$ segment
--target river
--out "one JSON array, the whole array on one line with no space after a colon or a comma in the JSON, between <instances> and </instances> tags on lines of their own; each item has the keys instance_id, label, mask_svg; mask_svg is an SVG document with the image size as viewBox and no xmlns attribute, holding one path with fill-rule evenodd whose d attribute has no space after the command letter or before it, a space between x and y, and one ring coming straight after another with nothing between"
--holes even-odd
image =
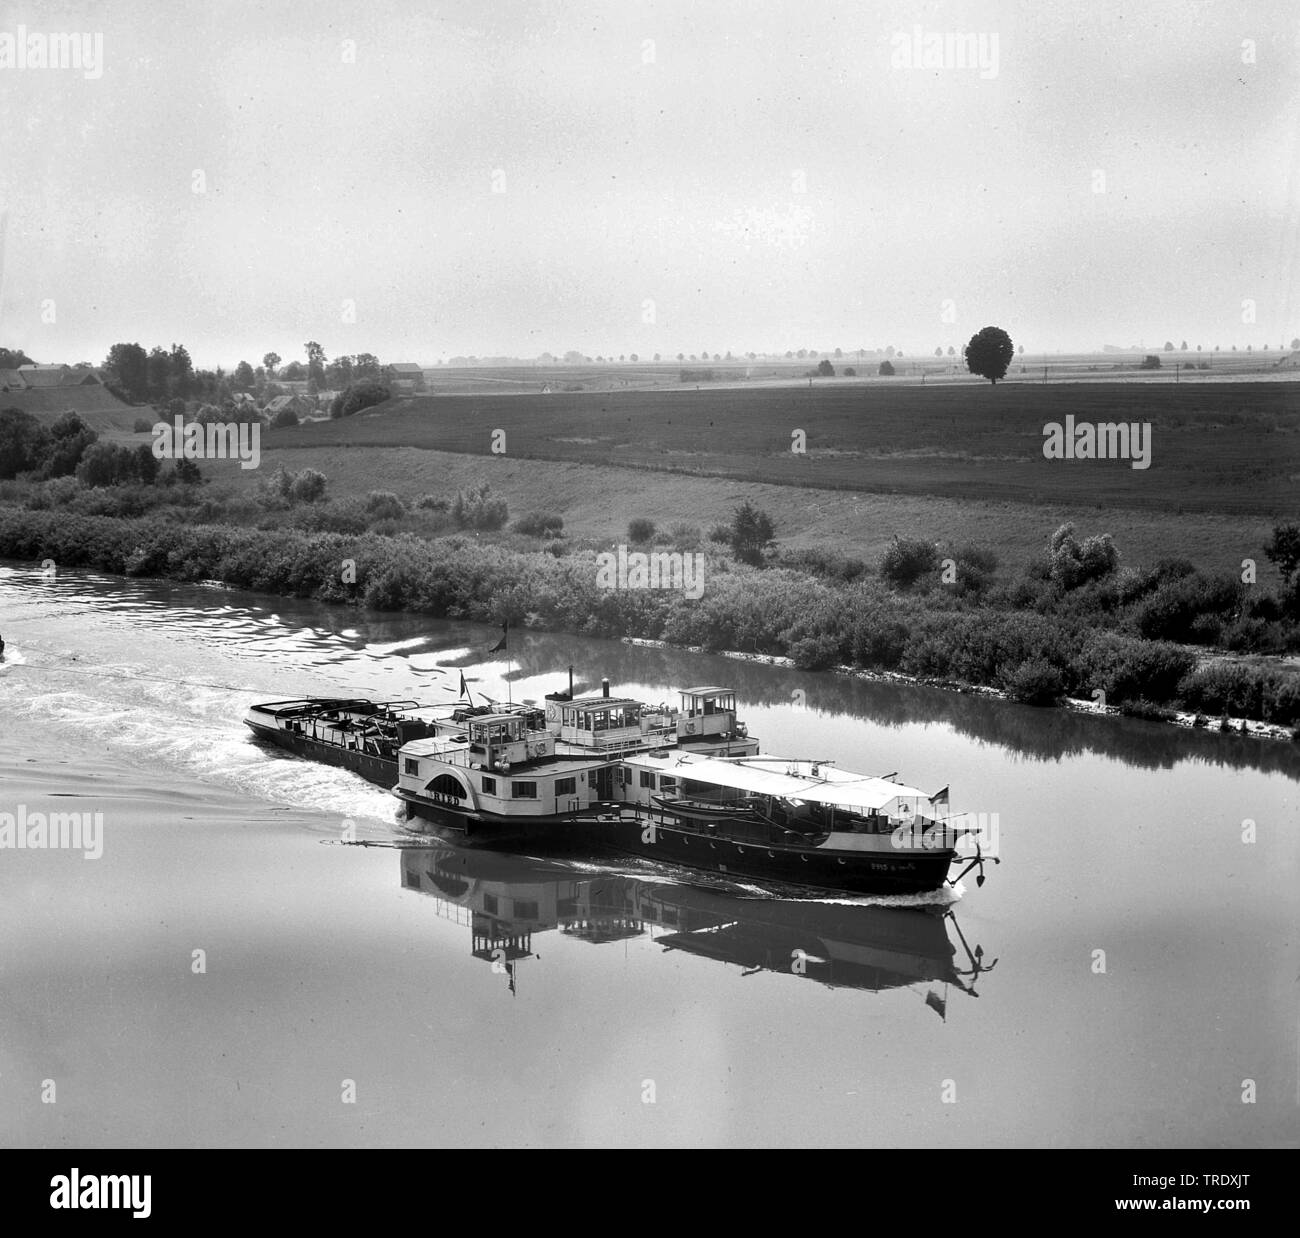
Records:
<instances>
[{"instance_id":1,"label":"river","mask_svg":"<svg viewBox=\"0 0 1300 1238\"><path fill-rule=\"evenodd\" d=\"M1294 1146L1300 1133L1297 907L1300 747L1134 720L1077 716L966 696L569 636L512 630L507 653L487 655L499 630L227 590L0 565L0 632L9 646L0 669L0 813L102 812L102 851L0 849L0 1142L5 1146L1111 1146ZM787 899L633 861L611 865L465 856L409 835L389 794L344 772L269 752L250 740L241 715L256 700L339 693L453 700L462 669L473 691L525 701L565 686L570 663L582 685L657 702L694 683L730 684L763 751L811 756L933 787L951 784L952 808L996 819L997 857L985 883L913 899Z\"/></svg>"}]
</instances>

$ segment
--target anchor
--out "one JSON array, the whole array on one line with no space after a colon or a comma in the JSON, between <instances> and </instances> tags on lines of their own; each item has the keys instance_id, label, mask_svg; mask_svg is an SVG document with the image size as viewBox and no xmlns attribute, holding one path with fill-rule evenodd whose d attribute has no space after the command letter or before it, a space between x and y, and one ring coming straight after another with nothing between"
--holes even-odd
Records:
<instances>
[{"instance_id":1,"label":"anchor","mask_svg":"<svg viewBox=\"0 0 1300 1238\"><path fill-rule=\"evenodd\" d=\"M982 887L985 881L984 864L985 859L982 854L980 843L977 838L976 843L976 853L957 877L948 879L948 884L954 886L968 873L973 869L978 868L976 879L977 887ZM993 864L1000 864L1000 857L988 857Z\"/></svg>"}]
</instances>

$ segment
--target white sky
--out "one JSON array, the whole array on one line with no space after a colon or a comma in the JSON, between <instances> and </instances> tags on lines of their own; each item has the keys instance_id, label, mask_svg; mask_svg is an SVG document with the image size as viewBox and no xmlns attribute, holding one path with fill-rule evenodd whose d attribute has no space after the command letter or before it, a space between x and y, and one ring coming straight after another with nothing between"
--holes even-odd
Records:
<instances>
[{"instance_id":1,"label":"white sky","mask_svg":"<svg viewBox=\"0 0 1300 1238\"><path fill-rule=\"evenodd\" d=\"M1300 179L1300 11L1291 0L922 3L745 0L482 0L438 3L115 2L0 6L0 32L102 32L104 73L0 67L0 205L6 229L0 278L0 342L46 361L101 361L114 340L187 345L200 366L296 355L311 337L331 355L362 351L426 363L456 354L637 353L895 346L928 354L995 322L1031 351L1165 341L1277 348L1300 332L1296 274ZM997 35L997 71L892 67L893 35L923 31Z\"/></svg>"}]
</instances>

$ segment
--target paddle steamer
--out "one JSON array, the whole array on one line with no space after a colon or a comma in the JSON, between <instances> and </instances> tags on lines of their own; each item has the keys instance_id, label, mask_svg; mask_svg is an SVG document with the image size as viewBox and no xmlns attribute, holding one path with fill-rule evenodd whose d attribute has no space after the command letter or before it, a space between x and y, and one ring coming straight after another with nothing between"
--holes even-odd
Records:
<instances>
[{"instance_id":1,"label":"paddle steamer","mask_svg":"<svg viewBox=\"0 0 1300 1238\"><path fill-rule=\"evenodd\" d=\"M337 763L394 790L413 821L462 844L506 849L566 847L636 855L738 878L858 893L908 893L935 889L975 868L982 885L984 856L958 853L961 838L976 832L956 825L948 815L948 788L933 795L885 776L845 771L830 761L760 755L758 742L737 717L735 692L722 686L683 689L675 707L611 695L606 680L599 695L576 697L571 690L546 695L543 706L499 703L431 707L412 702L313 699L254 705L246 720L257 735L296 753ZM966 866L956 877L949 872L958 859Z\"/></svg>"}]
</instances>

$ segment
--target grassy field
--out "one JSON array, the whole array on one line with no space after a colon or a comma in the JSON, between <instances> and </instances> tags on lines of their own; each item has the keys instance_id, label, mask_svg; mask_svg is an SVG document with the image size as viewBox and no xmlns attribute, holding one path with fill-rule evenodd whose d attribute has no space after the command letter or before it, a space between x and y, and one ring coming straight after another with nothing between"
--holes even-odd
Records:
<instances>
[{"instance_id":1,"label":"grassy field","mask_svg":"<svg viewBox=\"0 0 1300 1238\"><path fill-rule=\"evenodd\" d=\"M531 511L562 514L569 536L600 541L624 540L629 519L646 516L664 530L681 521L703 527L728 522L734 507L747 499L771 514L780 547L791 549L825 547L875 563L895 535L947 542L972 542L994 549L1007 569L1017 570L1031 557L1043 554L1052 529L1071 519L1083 533L1111 532L1127 564L1138 566L1176 555L1211 570L1238 571L1242 557L1257 558L1261 582L1273 586L1275 577L1261 550L1272 524L1266 519L1205 513L1180 514L1099 508L1093 505L993 503L967 498L885 495L739 482L618 467L390 448L278 448L265 454L262 469L248 472L223 462L202 466L217 482L250 490L267 471L282 463L287 469L317 468L329 477L329 494L340 497L390 489L408 498L427 493L446 495L487 482L508 501L512 518Z\"/></svg>"},{"instance_id":2,"label":"grassy field","mask_svg":"<svg viewBox=\"0 0 1300 1238\"><path fill-rule=\"evenodd\" d=\"M827 379L808 388L774 387L687 390L418 397L396 401L343 421L317 422L265 434L266 449L391 448L491 456L494 430L505 431L506 457L650 470L810 489L1083 509L1100 507L1167 513L1205 513L1262 520L1294 514L1300 471L1300 406L1292 383L964 385L844 386ZM1069 414L1078 421L1151 423L1152 461L1149 470L1132 469L1127 461L1045 460L1042 427ZM791 452L794 431L806 434L806 453Z\"/></svg>"}]
</instances>

